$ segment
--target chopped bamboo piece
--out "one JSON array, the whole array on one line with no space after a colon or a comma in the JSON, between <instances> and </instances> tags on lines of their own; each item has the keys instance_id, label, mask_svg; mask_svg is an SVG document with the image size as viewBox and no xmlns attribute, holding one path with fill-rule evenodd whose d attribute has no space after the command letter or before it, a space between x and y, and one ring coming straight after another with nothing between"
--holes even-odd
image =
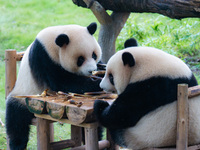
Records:
<instances>
[{"instance_id":1,"label":"chopped bamboo piece","mask_svg":"<svg viewBox=\"0 0 200 150\"><path fill-rule=\"evenodd\" d=\"M47 93L48 89L47 89L43 91L41 95L42 97L46 97L47 95Z\"/></svg>"},{"instance_id":2,"label":"chopped bamboo piece","mask_svg":"<svg viewBox=\"0 0 200 150\"><path fill-rule=\"evenodd\" d=\"M105 70L101 71L92 71L92 75L95 76L101 75L105 75L106 70L105 72Z\"/></svg>"}]
</instances>

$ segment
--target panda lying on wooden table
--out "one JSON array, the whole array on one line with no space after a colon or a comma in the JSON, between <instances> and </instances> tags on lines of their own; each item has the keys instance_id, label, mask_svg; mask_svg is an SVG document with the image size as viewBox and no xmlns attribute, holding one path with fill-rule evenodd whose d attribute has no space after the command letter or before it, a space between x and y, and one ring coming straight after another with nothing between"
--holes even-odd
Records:
<instances>
[{"instance_id":1,"label":"panda lying on wooden table","mask_svg":"<svg viewBox=\"0 0 200 150\"><path fill-rule=\"evenodd\" d=\"M125 49L118 52L110 58L107 64L106 73L99 86L106 91L117 92L118 98L110 106L106 101L96 100L94 104L94 111L97 118L102 125L108 128L115 143L119 145L133 149L142 149L152 147L161 147L174 146L176 142L176 115L177 85L180 83L186 83L189 87L197 85L197 82L192 72L184 62L178 58L158 49L149 47L135 47L135 40L128 40L125 44ZM189 132L188 145L200 143L200 96L189 100Z\"/></svg>"}]
</instances>

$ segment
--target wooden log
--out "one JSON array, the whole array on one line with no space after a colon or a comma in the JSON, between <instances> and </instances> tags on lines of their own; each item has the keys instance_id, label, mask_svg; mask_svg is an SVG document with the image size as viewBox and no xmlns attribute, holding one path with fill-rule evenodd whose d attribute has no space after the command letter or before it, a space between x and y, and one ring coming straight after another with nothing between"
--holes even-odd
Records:
<instances>
[{"instance_id":1,"label":"wooden log","mask_svg":"<svg viewBox=\"0 0 200 150\"><path fill-rule=\"evenodd\" d=\"M200 144L196 145L195 145L188 147L188 150L200 150Z\"/></svg>"},{"instance_id":2,"label":"wooden log","mask_svg":"<svg viewBox=\"0 0 200 150\"><path fill-rule=\"evenodd\" d=\"M6 50L5 53L5 97L9 96L8 95L12 90L15 84L16 80L16 50ZM9 143L9 139L7 136L7 150L10 150Z\"/></svg>"},{"instance_id":3,"label":"wooden log","mask_svg":"<svg viewBox=\"0 0 200 150\"><path fill-rule=\"evenodd\" d=\"M188 96L189 98L194 97L200 95L200 85L195 86L191 87L188 89Z\"/></svg>"},{"instance_id":4,"label":"wooden log","mask_svg":"<svg viewBox=\"0 0 200 150\"><path fill-rule=\"evenodd\" d=\"M6 98L7 96L12 90L15 84L16 80L16 50L6 50L5 53L5 70L6 68L5 73L6 80L5 83L5 88Z\"/></svg>"},{"instance_id":5,"label":"wooden log","mask_svg":"<svg viewBox=\"0 0 200 150\"><path fill-rule=\"evenodd\" d=\"M98 146L99 150L102 150L106 148L109 148L110 144L111 143L107 140L101 140L103 141L98 141ZM85 150L86 148L86 146L84 145L82 146L76 147L69 150Z\"/></svg>"},{"instance_id":6,"label":"wooden log","mask_svg":"<svg viewBox=\"0 0 200 150\"><path fill-rule=\"evenodd\" d=\"M65 105L63 105L59 103L55 103L47 102L46 107L48 114L52 117L56 119L60 119L64 117L65 115L66 117L65 112L65 107L66 109Z\"/></svg>"},{"instance_id":7,"label":"wooden log","mask_svg":"<svg viewBox=\"0 0 200 150\"><path fill-rule=\"evenodd\" d=\"M75 143L75 141L71 140L61 140L63 141L54 142L50 143L50 147L54 150L58 150L71 147L74 147Z\"/></svg>"},{"instance_id":8,"label":"wooden log","mask_svg":"<svg viewBox=\"0 0 200 150\"><path fill-rule=\"evenodd\" d=\"M88 127L84 128L85 134L86 149L89 150L98 150L98 139L97 126L92 127L94 128L86 128Z\"/></svg>"},{"instance_id":9,"label":"wooden log","mask_svg":"<svg viewBox=\"0 0 200 150\"><path fill-rule=\"evenodd\" d=\"M50 132L49 130L50 138L50 142L54 142L54 125L52 121L49 121L49 128Z\"/></svg>"},{"instance_id":10,"label":"wooden log","mask_svg":"<svg viewBox=\"0 0 200 150\"><path fill-rule=\"evenodd\" d=\"M82 128L77 126L71 125L71 138L75 143L74 147L81 146L82 138Z\"/></svg>"},{"instance_id":11,"label":"wooden log","mask_svg":"<svg viewBox=\"0 0 200 150\"><path fill-rule=\"evenodd\" d=\"M176 146L177 150L187 150L188 142L188 85L186 84L179 84L178 87L178 93L177 110L177 129Z\"/></svg>"},{"instance_id":12,"label":"wooden log","mask_svg":"<svg viewBox=\"0 0 200 150\"><path fill-rule=\"evenodd\" d=\"M107 101L108 103L112 103L117 96L115 95L117 94L104 94L92 96L93 95L87 95L71 93L67 95L49 96L44 97L35 95L36 96L18 96L16 97L21 98L26 97L26 103L28 108L30 112L37 114L43 114L48 112L51 117L56 119L67 118L72 122L77 125L78 124L90 122L96 120L95 117L93 113L93 106L95 99L101 99Z\"/></svg>"},{"instance_id":13,"label":"wooden log","mask_svg":"<svg viewBox=\"0 0 200 150\"><path fill-rule=\"evenodd\" d=\"M73 122L67 119L57 119L53 118L49 115L45 114L35 114L34 113L35 117L42 118L47 120L51 120L52 121L65 123L81 127L93 128L94 126L98 126L98 123L96 122L90 123L86 123L76 124Z\"/></svg>"},{"instance_id":14,"label":"wooden log","mask_svg":"<svg viewBox=\"0 0 200 150\"><path fill-rule=\"evenodd\" d=\"M84 122L85 121L88 114L87 110L82 109L78 107L74 107L66 106L66 114L68 119L76 124L80 124Z\"/></svg>"},{"instance_id":15,"label":"wooden log","mask_svg":"<svg viewBox=\"0 0 200 150\"><path fill-rule=\"evenodd\" d=\"M49 123L50 125L50 121L42 118L37 118L37 149L40 150L50 150L50 128Z\"/></svg>"},{"instance_id":16,"label":"wooden log","mask_svg":"<svg viewBox=\"0 0 200 150\"><path fill-rule=\"evenodd\" d=\"M27 107L28 108L30 112L38 114L41 114L46 112L46 102L38 99L28 97L25 99Z\"/></svg>"}]
</instances>

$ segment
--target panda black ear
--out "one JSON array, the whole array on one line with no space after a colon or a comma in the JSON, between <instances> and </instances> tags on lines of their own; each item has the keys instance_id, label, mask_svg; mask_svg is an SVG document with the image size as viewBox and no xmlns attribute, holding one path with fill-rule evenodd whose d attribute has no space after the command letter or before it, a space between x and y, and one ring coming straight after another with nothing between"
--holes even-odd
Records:
<instances>
[{"instance_id":1,"label":"panda black ear","mask_svg":"<svg viewBox=\"0 0 200 150\"><path fill-rule=\"evenodd\" d=\"M131 53L128 52L124 52L122 55L122 60L125 67L126 64L130 65L128 66L131 67L135 65L135 60Z\"/></svg>"},{"instance_id":2,"label":"panda black ear","mask_svg":"<svg viewBox=\"0 0 200 150\"><path fill-rule=\"evenodd\" d=\"M96 32L97 26L98 25L94 22L90 24L87 28L90 34L92 35Z\"/></svg>"},{"instance_id":3,"label":"panda black ear","mask_svg":"<svg viewBox=\"0 0 200 150\"><path fill-rule=\"evenodd\" d=\"M125 49L126 48L129 47L138 46L137 40L133 38L129 38L131 39L126 40L124 44Z\"/></svg>"},{"instance_id":4,"label":"panda black ear","mask_svg":"<svg viewBox=\"0 0 200 150\"><path fill-rule=\"evenodd\" d=\"M67 45L69 42L69 37L65 34L61 34L59 35L58 35L55 41L56 44L60 47L62 47L65 43Z\"/></svg>"}]
</instances>

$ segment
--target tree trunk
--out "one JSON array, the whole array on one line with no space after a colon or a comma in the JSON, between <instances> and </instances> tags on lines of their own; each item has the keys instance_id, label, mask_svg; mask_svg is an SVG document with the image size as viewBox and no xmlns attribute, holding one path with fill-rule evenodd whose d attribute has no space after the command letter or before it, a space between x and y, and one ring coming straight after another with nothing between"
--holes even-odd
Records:
<instances>
[{"instance_id":1,"label":"tree trunk","mask_svg":"<svg viewBox=\"0 0 200 150\"><path fill-rule=\"evenodd\" d=\"M106 10L111 10L117 12L149 12L162 14L171 18L182 19L180 18L195 17L200 17L200 0L97 0ZM73 1L76 5L84 7L89 7L82 1L84 0L73 0ZM94 1L96 1L95 0L91 0Z\"/></svg>"},{"instance_id":2,"label":"tree trunk","mask_svg":"<svg viewBox=\"0 0 200 150\"><path fill-rule=\"evenodd\" d=\"M87 5L87 7L91 9L93 13L96 17L101 25L99 34L98 41L102 49L102 61L103 63L107 63L107 62L111 56L115 53L115 41L124 25L130 14L131 13L115 12L114 12L110 15L106 12L104 8L96 1L90 0L84 0L84 1Z\"/></svg>"},{"instance_id":3,"label":"tree trunk","mask_svg":"<svg viewBox=\"0 0 200 150\"><path fill-rule=\"evenodd\" d=\"M125 23L128 18L130 13L119 13L113 12L111 16L112 20L112 22L108 24L101 24L98 40L99 43L102 49L102 61L103 63L107 63L107 62L111 56L115 53L115 43L118 36Z\"/></svg>"}]
</instances>

